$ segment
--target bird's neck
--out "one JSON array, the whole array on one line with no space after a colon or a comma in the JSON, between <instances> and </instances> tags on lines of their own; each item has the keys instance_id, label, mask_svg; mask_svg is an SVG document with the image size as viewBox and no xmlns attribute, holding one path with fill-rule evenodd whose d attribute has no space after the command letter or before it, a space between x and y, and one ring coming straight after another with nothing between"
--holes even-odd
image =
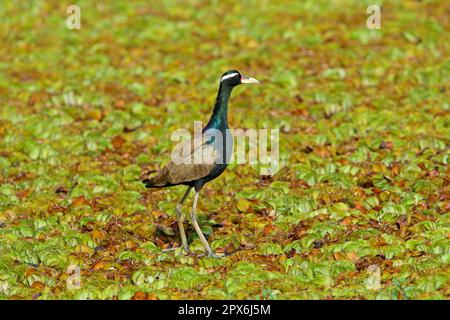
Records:
<instances>
[{"instance_id":1,"label":"bird's neck","mask_svg":"<svg viewBox=\"0 0 450 320\"><path fill-rule=\"evenodd\" d=\"M233 88L226 85L221 84L219 88L218 94L216 100L213 112L211 118L209 122L205 128L225 129L228 128L227 116L228 106L228 102Z\"/></svg>"}]
</instances>

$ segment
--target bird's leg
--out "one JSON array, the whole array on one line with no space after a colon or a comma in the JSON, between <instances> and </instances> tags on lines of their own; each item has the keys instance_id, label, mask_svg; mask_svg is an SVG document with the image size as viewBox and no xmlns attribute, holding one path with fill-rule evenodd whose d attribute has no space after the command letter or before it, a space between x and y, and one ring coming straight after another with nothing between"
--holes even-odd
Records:
<instances>
[{"instance_id":1,"label":"bird's leg","mask_svg":"<svg viewBox=\"0 0 450 320\"><path fill-rule=\"evenodd\" d=\"M189 193L192 188L193 187L188 187L184 195L176 207L177 217L179 230L183 248L186 252L190 252L183 224L184 220L183 213L182 215L181 208Z\"/></svg>"},{"instance_id":2,"label":"bird's leg","mask_svg":"<svg viewBox=\"0 0 450 320\"><path fill-rule=\"evenodd\" d=\"M190 217L191 217L191 221L195 229L195 230L199 237L209 257L213 256L215 257L216 256L210 247L198 224L195 213L197 205L199 194L196 190L193 205Z\"/></svg>"}]
</instances>

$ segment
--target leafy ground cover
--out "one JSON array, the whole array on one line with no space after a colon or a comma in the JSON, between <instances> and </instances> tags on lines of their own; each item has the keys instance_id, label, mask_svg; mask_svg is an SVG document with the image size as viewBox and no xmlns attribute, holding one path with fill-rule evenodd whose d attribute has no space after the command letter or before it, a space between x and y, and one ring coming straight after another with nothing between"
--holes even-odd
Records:
<instances>
[{"instance_id":1,"label":"leafy ground cover","mask_svg":"<svg viewBox=\"0 0 450 320\"><path fill-rule=\"evenodd\" d=\"M449 91L449 1L383 1L381 30L366 29L367 7L372 1L94 1L80 1L82 29L67 30L65 1L29 1L2 1L0 5L0 278L0 299L179 299L449 299L450 289ZM178 251L160 252L179 243L174 206L185 189L145 190L139 179L168 161L173 144L169 134L180 127L193 130L193 120L208 119L220 74L233 67L261 80L262 86L236 89L231 101L230 124L238 128L280 128L280 171L273 177L260 177L258 167L233 164L225 174L205 187L199 205L199 220L215 251L230 254L222 259L187 256ZM81 287L67 288L74 265L80 268ZM188 230L191 247L201 253L201 244L190 226Z\"/></svg>"}]
</instances>

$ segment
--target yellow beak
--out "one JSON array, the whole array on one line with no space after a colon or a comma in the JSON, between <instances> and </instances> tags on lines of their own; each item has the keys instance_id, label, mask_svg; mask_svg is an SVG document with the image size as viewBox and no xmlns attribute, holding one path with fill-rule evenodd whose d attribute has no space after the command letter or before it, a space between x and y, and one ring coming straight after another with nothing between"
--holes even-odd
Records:
<instances>
[{"instance_id":1,"label":"yellow beak","mask_svg":"<svg viewBox=\"0 0 450 320\"><path fill-rule=\"evenodd\" d=\"M242 76L241 81L241 83L246 84L255 84L260 83L259 81L255 79L250 77Z\"/></svg>"}]
</instances>

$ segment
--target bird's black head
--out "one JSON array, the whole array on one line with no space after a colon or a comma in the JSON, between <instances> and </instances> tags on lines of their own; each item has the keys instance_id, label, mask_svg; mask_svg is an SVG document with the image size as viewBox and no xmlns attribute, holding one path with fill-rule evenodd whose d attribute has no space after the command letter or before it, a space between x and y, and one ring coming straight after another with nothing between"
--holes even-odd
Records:
<instances>
[{"instance_id":1,"label":"bird's black head","mask_svg":"<svg viewBox=\"0 0 450 320\"><path fill-rule=\"evenodd\" d=\"M243 74L236 70L230 70L226 72L221 76L220 83L228 86L233 87L242 84L259 83L259 81L253 78L247 77L243 75Z\"/></svg>"}]
</instances>

